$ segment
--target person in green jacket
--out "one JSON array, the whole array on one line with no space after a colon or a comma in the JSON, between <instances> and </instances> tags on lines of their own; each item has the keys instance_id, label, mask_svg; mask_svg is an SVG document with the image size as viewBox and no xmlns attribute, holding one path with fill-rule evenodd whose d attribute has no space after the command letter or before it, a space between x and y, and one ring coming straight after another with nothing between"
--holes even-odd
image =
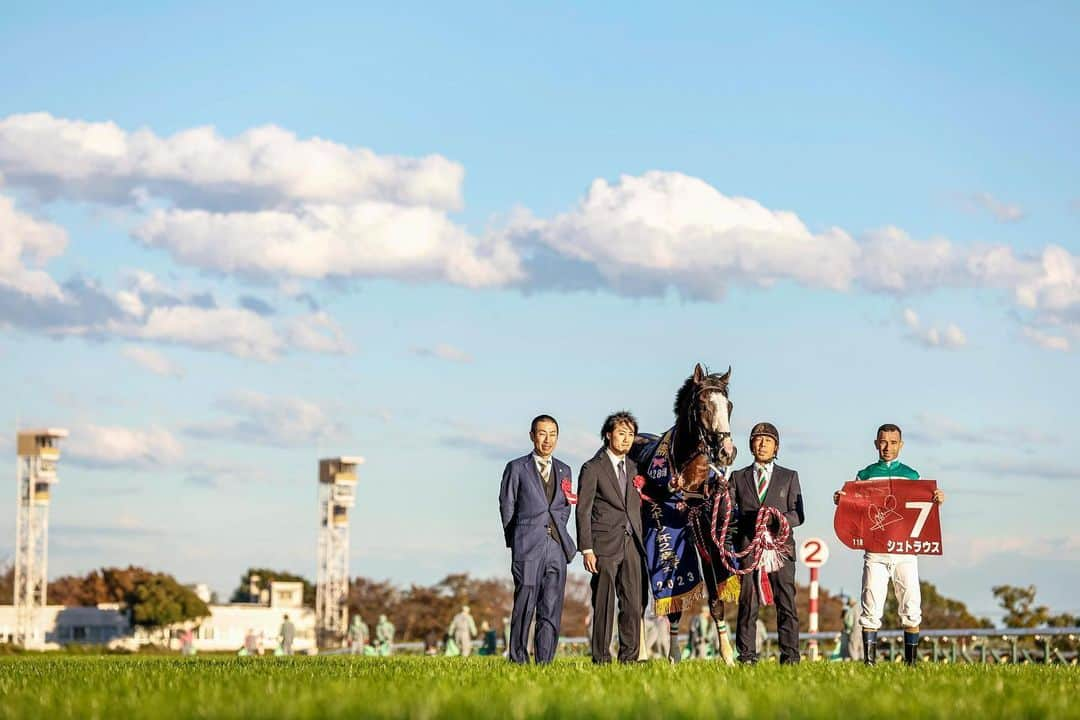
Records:
<instances>
[{"instance_id":1,"label":"person in green jacket","mask_svg":"<svg viewBox=\"0 0 1080 720\"><path fill-rule=\"evenodd\" d=\"M872 665L876 660L877 632L881 626L888 586L890 579L898 601L900 618L904 631L904 655L906 664L916 664L921 618L921 595L917 559L916 555L866 552L864 556L861 596L861 614L859 622L862 629L865 664ZM859 471L856 476L855 481L891 479L919 480L919 472L897 460L903 445L901 427L891 423L881 425L877 431L875 446L879 454L879 460ZM944 500L944 493L939 489L935 489L932 500L940 505ZM834 503L838 504L843 491L834 493Z\"/></svg>"},{"instance_id":2,"label":"person in green jacket","mask_svg":"<svg viewBox=\"0 0 1080 720\"><path fill-rule=\"evenodd\" d=\"M363 620L361 614L353 615L349 632L350 650L351 654L363 654L369 639L369 630L367 625Z\"/></svg>"},{"instance_id":3,"label":"person in green jacket","mask_svg":"<svg viewBox=\"0 0 1080 720\"><path fill-rule=\"evenodd\" d=\"M379 620L376 626L376 646L378 654L382 656L387 656L391 654L392 650L392 645L395 633L395 627L389 620L385 614L379 616Z\"/></svg>"}]
</instances>

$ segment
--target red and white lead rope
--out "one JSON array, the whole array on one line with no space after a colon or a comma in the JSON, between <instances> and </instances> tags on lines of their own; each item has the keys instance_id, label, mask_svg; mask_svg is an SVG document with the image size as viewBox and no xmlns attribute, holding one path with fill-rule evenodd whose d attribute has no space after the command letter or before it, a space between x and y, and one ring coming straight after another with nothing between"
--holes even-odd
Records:
<instances>
[{"instance_id":1,"label":"red and white lead rope","mask_svg":"<svg viewBox=\"0 0 1080 720\"><path fill-rule=\"evenodd\" d=\"M758 570L762 571L756 577L759 595L763 604L772 604L771 585L765 579L768 573L776 572L783 567L784 562L781 551L791 534L790 526L784 514L776 508L762 505L757 514L754 537L742 552L727 551L725 541L728 535L733 512L733 504L728 490L726 476L715 467L711 467L721 478L719 490L713 498L711 525L712 540L720 552L723 566L734 575L745 575ZM742 568L733 567L732 559L740 559L748 556L751 560ZM776 519L778 531L775 536L767 529L771 519ZM723 515L722 526L719 521L721 511ZM716 529L721 525L719 535Z\"/></svg>"}]
</instances>

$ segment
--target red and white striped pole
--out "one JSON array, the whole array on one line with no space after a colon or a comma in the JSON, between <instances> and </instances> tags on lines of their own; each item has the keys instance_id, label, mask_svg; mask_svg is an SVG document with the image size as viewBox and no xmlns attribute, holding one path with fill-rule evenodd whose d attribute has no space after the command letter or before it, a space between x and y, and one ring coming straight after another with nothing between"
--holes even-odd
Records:
<instances>
[{"instance_id":1,"label":"red and white striped pole","mask_svg":"<svg viewBox=\"0 0 1080 720\"><path fill-rule=\"evenodd\" d=\"M819 607L818 603L819 595L819 567L811 567L809 571L810 573L809 596L809 608L808 629L809 633L817 633L818 629ZM810 660L815 661L818 659L818 641L814 639L809 640L809 652Z\"/></svg>"},{"instance_id":2,"label":"red and white striped pole","mask_svg":"<svg viewBox=\"0 0 1080 720\"><path fill-rule=\"evenodd\" d=\"M819 569L827 561L829 554L828 547L821 538L808 538L800 545L800 558L810 571L809 596L809 608L808 629L809 633L817 633L819 629L818 621L819 615ZM808 644L809 660L818 660L818 643L817 639L811 639Z\"/></svg>"}]
</instances>

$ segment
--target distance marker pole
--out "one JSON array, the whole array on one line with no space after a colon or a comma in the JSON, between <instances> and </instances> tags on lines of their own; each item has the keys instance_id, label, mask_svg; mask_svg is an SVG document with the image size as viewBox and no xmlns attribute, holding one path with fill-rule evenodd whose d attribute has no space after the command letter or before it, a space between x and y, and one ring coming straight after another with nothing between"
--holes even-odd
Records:
<instances>
[{"instance_id":1,"label":"distance marker pole","mask_svg":"<svg viewBox=\"0 0 1080 720\"><path fill-rule=\"evenodd\" d=\"M808 631L811 633L818 633L818 625L819 609L818 605L819 589L819 567L810 567L809 602L809 620ZM809 656L811 661L816 661L818 658L818 641L812 638L809 642Z\"/></svg>"},{"instance_id":2,"label":"distance marker pole","mask_svg":"<svg viewBox=\"0 0 1080 720\"><path fill-rule=\"evenodd\" d=\"M819 569L827 560L829 556L828 546L822 538L809 538L804 540L799 549L799 558L810 569L809 601L809 620L808 629L810 633L817 633L819 629L818 625ZM808 642L809 660L818 660L818 643L815 638Z\"/></svg>"}]
</instances>

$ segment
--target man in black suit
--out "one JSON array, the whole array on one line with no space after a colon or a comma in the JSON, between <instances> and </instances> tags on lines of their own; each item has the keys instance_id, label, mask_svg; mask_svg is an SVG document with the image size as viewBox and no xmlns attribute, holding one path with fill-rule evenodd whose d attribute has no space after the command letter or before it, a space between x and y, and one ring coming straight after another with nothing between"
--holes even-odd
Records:
<instances>
[{"instance_id":1,"label":"man in black suit","mask_svg":"<svg viewBox=\"0 0 1080 720\"><path fill-rule=\"evenodd\" d=\"M637 473L637 466L627 455L637 433L638 422L628 411L612 413L605 421L601 433L605 445L580 470L576 516L579 546L582 550L585 569L591 573L592 603L591 647L593 663L611 662L610 647L616 596L619 604L618 628L619 644L618 658L620 662L635 662L638 657L642 618L643 554L640 497L633 481Z\"/></svg>"},{"instance_id":2,"label":"man in black suit","mask_svg":"<svg viewBox=\"0 0 1080 720\"><path fill-rule=\"evenodd\" d=\"M805 521L802 495L797 472L777 465L775 459L779 446L779 431L770 422L760 422L751 430L750 447L755 459L753 464L731 474L739 516L735 540L736 550L741 551L753 540L758 512L762 506L775 507L783 513L792 529ZM767 574L776 605L781 664L799 663L799 627L795 599L795 544L793 531L782 551L785 563L779 571ZM757 662L756 632L759 604L755 574L744 576L739 599L737 626L737 645L739 662L752 663ZM778 530L774 521L768 529L774 533Z\"/></svg>"}]
</instances>

